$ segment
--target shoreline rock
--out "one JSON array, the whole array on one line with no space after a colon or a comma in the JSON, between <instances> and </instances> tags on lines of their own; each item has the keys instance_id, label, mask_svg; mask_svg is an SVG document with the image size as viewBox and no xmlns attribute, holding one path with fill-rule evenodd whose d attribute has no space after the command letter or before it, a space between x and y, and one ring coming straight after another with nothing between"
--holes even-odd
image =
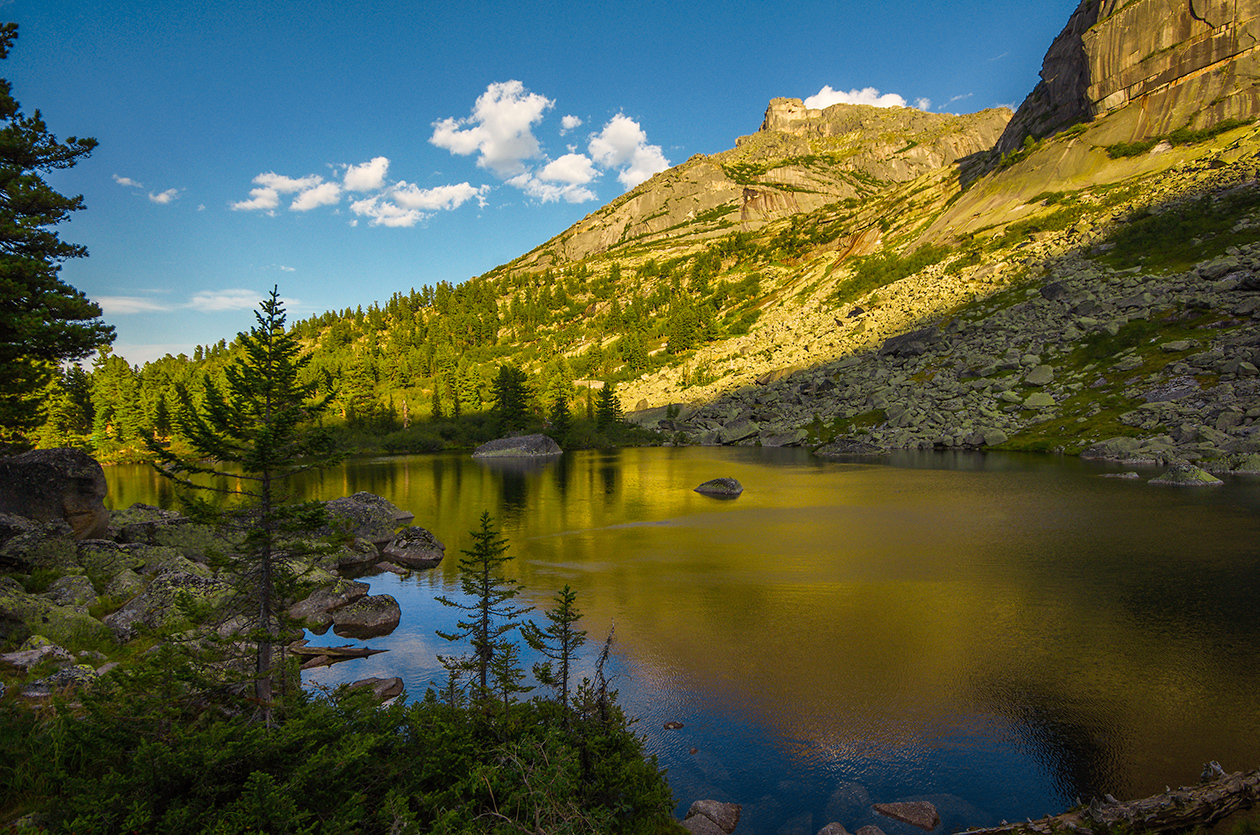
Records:
<instances>
[{"instance_id":1,"label":"shoreline rock","mask_svg":"<svg viewBox=\"0 0 1260 835\"><path fill-rule=\"evenodd\" d=\"M495 439L477 447L472 454L473 459L524 458L545 458L562 454L564 452L553 439L543 434L527 435Z\"/></svg>"}]
</instances>

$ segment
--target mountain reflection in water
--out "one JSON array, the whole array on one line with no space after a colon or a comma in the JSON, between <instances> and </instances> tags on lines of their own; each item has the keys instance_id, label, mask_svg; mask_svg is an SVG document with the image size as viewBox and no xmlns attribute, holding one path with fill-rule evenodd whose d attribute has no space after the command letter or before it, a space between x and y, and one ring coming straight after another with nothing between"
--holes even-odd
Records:
<instances>
[{"instance_id":1,"label":"mountain reflection in water","mask_svg":"<svg viewBox=\"0 0 1260 835\"><path fill-rule=\"evenodd\" d=\"M442 676L433 654L451 649L432 630L451 627L452 613L432 601L436 594L458 595L458 556L483 509L488 509L511 541L512 573L524 584L527 603L543 608L566 582L576 590L590 638L581 675L588 675L602 635L615 623L619 697L669 774L680 808L701 797L745 803L744 832L808 831L837 818L851 831L868 822L902 835L901 825L870 813L868 803L931 796L947 828L1057 813L1080 797L1142 795L1195 781L1203 763L1215 758L1231 771L1260 765L1260 716L1257 712L1260 566L1260 480L1231 480L1224 488L1180 490L1097 476L1112 467L1045 456L919 453L844 463L820 461L801 451L716 448L654 448L579 452L527 466L485 466L460 453L357 461L311 477L302 487L310 498L331 498L364 490L385 496L446 542L448 559L431 571L371 578L373 593L393 593L404 609L403 623L393 635L368 642L391 652L309 673L308 681L329 684L375 675L401 675L414 697ZM117 466L107 471L113 505L171 502L145 470ZM737 501L718 501L693 492L694 486L719 475L737 478L746 489Z\"/></svg>"}]
</instances>

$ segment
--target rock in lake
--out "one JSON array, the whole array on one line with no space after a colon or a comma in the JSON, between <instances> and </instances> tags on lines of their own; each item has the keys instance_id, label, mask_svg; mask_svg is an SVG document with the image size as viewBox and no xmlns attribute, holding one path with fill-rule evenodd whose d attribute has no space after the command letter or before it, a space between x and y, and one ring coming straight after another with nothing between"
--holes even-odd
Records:
<instances>
[{"instance_id":1,"label":"rock in lake","mask_svg":"<svg viewBox=\"0 0 1260 835\"><path fill-rule=\"evenodd\" d=\"M371 677L350 683L349 688L363 688L370 689L378 702L384 702L402 694L404 687L402 679L398 677L383 678Z\"/></svg>"},{"instance_id":2,"label":"rock in lake","mask_svg":"<svg viewBox=\"0 0 1260 835\"><path fill-rule=\"evenodd\" d=\"M106 483L102 466L86 453L76 449L62 448L29 451L20 455L0 458L0 512L10 513L43 522L63 520L70 525L76 539L100 538L105 536L109 523L109 513L104 506Z\"/></svg>"},{"instance_id":3,"label":"rock in lake","mask_svg":"<svg viewBox=\"0 0 1260 835\"><path fill-rule=\"evenodd\" d=\"M1150 480L1147 484L1169 486L1214 486L1223 485L1222 481L1201 468L1191 465L1182 464L1173 466L1160 477Z\"/></svg>"},{"instance_id":4,"label":"rock in lake","mask_svg":"<svg viewBox=\"0 0 1260 835\"><path fill-rule=\"evenodd\" d=\"M739 820L742 809L741 804L724 803L712 800L698 800L693 803L686 814L683 826L693 833L706 833L714 831L730 834L734 832Z\"/></svg>"},{"instance_id":5,"label":"rock in lake","mask_svg":"<svg viewBox=\"0 0 1260 835\"><path fill-rule=\"evenodd\" d=\"M413 519L414 514L401 510L381 496L361 491L350 496L328 501L325 506L331 525L347 525L351 534L356 537L366 539L379 546L393 539L397 528Z\"/></svg>"},{"instance_id":6,"label":"rock in lake","mask_svg":"<svg viewBox=\"0 0 1260 835\"><path fill-rule=\"evenodd\" d=\"M917 827L926 831L931 831L940 825L940 817L932 803L925 801L912 801L908 802L880 803L874 805L874 810L880 814Z\"/></svg>"},{"instance_id":7,"label":"rock in lake","mask_svg":"<svg viewBox=\"0 0 1260 835\"><path fill-rule=\"evenodd\" d=\"M396 537L381 550L387 560L395 564L411 568L429 568L438 565L444 557L445 546L430 532L420 527L408 526L398 533Z\"/></svg>"},{"instance_id":8,"label":"rock in lake","mask_svg":"<svg viewBox=\"0 0 1260 835\"><path fill-rule=\"evenodd\" d=\"M542 433L522 436L496 439L477 447L471 457L480 459L489 458L528 458L547 457L562 454L562 450L554 440Z\"/></svg>"},{"instance_id":9,"label":"rock in lake","mask_svg":"<svg viewBox=\"0 0 1260 835\"><path fill-rule=\"evenodd\" d=\"M742 494L744 488L736 479L723 477L707 481L693 490L696 492L718 498L735 498Z\"/></svg>"},{"instance_id":10,"label":"rock in lake","mask_svg":"<svg viewBox=\"0 0 1260 835\"><path fill-rule=\"evenodd\" d=\"M390 594L363 597L347 605L334 610L331 614L334 633L339 636L359 639L375 637L390 634L398 625L401 615L399 604Z\"/></svg>"}]
</instances>

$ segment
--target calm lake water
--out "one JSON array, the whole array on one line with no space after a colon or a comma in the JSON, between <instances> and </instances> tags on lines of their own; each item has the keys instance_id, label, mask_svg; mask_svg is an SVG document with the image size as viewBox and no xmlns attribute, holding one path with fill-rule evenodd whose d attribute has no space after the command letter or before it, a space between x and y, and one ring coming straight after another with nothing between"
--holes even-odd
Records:
<instances>
[{"instance_id":1,"label":"calm lake water","mask_svg":"<svg viewBox=\"0 0 1260 835\"><path fill-rule=\"evenodd\" d=\"M307 496L328 499L364 490L386 496L447 544L443 565L402 578L387 574L371 578L372 592L395 595L404 620L394 635L365 642L391 651L310 673L308 681L329 684L371 676L401 676L415 697L443 677L434 655L453 650L433 630L453 628L456 612L433 602L436 594L458 595L458 557L483 510L489 510L511 542L511 573L524 584L525 602L543 608L566 582L575 589L590 634L583 673L589 675L602 638L615 623L615 687L668 776L681 810L698 798L744 803L740 832L814 832L832 819L850 829L876 822L890 835L907 831L866 811L870 803L930 796L939 805L946 830L1051 814L1104 791L1126 799L1196 782L1203 763L1216 759L1229 771L1260 766L1260 479L1234 479L1219 489L1156 488L1142 481L1100 478L1117 467L1045 456L917 453L853 463L826 462L792 449L650 448L569 453L542 466L484 465L461 453L354 461L305 483ZM107 467L112 506L172 501L164 486L142 467ZM746 491L734 502L702 497L691 488L718 475L738 478Z\"/></svg>"}]
</instances>

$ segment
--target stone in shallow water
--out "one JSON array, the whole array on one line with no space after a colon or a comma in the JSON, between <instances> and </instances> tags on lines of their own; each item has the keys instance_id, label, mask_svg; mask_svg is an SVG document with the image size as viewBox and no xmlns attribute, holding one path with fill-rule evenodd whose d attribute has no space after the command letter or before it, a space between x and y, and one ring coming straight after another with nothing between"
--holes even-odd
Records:
<instances>
[{"instance_id":1,"label":"stone in shallow water","mask_svg":"<svg viewBox=\"0 0 1260 835\"><path fill-rule=\"evenodd\" d=\"M432 533L421 527L407 526L393 540L384 547L382 553L390 561L399 565L414 568L428 568L438 565L444 557L445 546Z\"/></svg>"},{"instance_id":2,"label":"stone in shallow water","mask_svg":"<svg viewBox=\"0 0 1260 835\"><path fill-rule=\"evenodd\" d=\"M693 491L706 495L721 498L735 498L742 494L744 488L736 479L723 477L710 480L697 487Z\"/></svg>"},{"instance_id":3,"label":"stone in shallow water","mask_svg":"<svg viewBox=\"0 0 1260 835\"><path fill-rule=\"evenodd\" d=\"M1170 486L1213 486L1222 485L1223 482L1201 468L1191 465L1174 465L1160 477L1150 480L1148 484Z\"/></svg>"},{"instance_id":4,"label":"stone in shallow water","mask_svg":"<svg viewBox=\"0 0 1260 835\"><path fill-rule=\"evenodd\" d=\"M724 803L712 800L696 800L690 807L685 817L684 825L698 817L715 824L719 831L732 834L738 823L742 809L741 804ZM693 832L706 831L693 829Z\"/></svg>"},{"instance_id":5,"label":"stone in shallow water","mask_svg":"<svg viewBox=\"0 0 1260 835\"><path fill-rule=\"evenodd\" d=\"M332 612L333 630L337 636L362 639L390 634L398 625L401 617L400 608L395 598L388 594L363 597Z\"/></svg>"},{"instance_id":6,"label":"stone in shallow water","mask_svg":"<svg viewBox=\"0 0 1260 835\"><path fill-rule=\"evenodd\" d=\"M931 831L940 825L940 819L936 809L931 803L924 801L913 801L879 804L874 805L875 811L890 818L912 825L927 831Z\"/></svg>"}]
</instances>

